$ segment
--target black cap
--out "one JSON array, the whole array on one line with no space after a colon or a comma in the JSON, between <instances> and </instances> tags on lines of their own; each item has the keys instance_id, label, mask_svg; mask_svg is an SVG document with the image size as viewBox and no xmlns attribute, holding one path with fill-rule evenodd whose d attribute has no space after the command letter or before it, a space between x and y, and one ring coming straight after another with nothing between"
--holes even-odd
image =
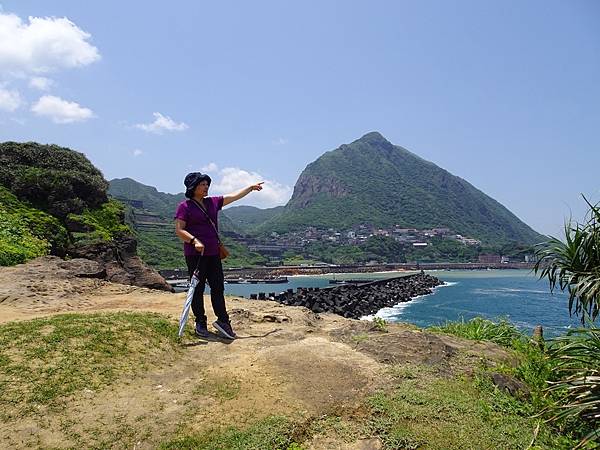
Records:
<instances>
[{"instance_id":1,"label":"black cap","mask_svg":"<svg viewBox=\"0 0 600 450\"><path fill-rule=\"evenodd\" d=\"M210 186L211 182L211 179L209 175L198 172L193 172L188 174L187 174L184 180L184 184L186 188L185 196L189 198L193 198L195 188L199 183L203 181L207 181Z\"/></svg>"}]
</instances>

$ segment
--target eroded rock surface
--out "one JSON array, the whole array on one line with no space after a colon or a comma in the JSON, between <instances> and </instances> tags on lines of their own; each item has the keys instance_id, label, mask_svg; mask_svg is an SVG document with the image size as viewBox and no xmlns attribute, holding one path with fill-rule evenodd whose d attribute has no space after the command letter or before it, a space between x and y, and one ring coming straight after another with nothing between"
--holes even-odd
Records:
<instances>
[{"instance_id":1,"label":"eroded rock surface","mask_svg":"<svg viewBox=\"0 0 600 450\"><path fill-rule=\"evenodd\" d=\"M95 261L101 264L104 268L106 272L105 280L117 283L126 284L153 289L172 291L171 287L158 272L145 264L137 255L137 242L132 236L124 236L113 242L106 242L84 246L77 247L70 250L70 254L78 258L83 258Z\"/></svg>"}]
</instances>

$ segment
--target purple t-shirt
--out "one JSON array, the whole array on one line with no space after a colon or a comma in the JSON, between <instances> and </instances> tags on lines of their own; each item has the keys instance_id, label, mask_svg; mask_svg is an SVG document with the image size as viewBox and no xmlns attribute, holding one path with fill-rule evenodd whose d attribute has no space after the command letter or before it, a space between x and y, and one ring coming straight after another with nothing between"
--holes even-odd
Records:
<instances>
[{"instance_id":1,"label":"purple t-shirt","mask_svg":"<svg viewBox=\"0 0 600 450\"><path fill-rule=\"evenodd\" d=\"M204 256L213 256L219 254L217 233L208 219L205 213L191 200L185 200L179 204L176 211L175 218L186 222L185 230L191 234L203 243L205 247ZM205 197L203 202L208 214L218 228L217 213L223 206L223 195L216 197ZM189 256L198 255L194 246L186 242L184 245L184 255Z\"/></svg>"}]
</instances>

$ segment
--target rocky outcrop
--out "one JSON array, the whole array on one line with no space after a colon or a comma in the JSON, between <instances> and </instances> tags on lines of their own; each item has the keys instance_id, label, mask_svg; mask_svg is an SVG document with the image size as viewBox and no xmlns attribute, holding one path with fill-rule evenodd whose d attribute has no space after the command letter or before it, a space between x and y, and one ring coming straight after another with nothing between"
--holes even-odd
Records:
<instances>
[{"instance_id":1,"label":"rocky outcrop","mask_svg":"<svg viewBox=\"0 0 600 450\"><path fill-rule=\"evenodd\" d=\"M360 285L350 284L332 288L321 289L317 288L298 288L295 294L292 289L277 295L270 295L269 297L285 305L294 306L304 306L316 313L331 312L349 318L358 318L375 313L385 307L390 307L400 303L409 301L416 296L431 294L433 287L443 284L438 278L422 273L411 275L377 281ZM263 292L259 294L257 299L267 299ZM253 294L252 298L257 298Z\"/></svg>"},{"instance_id":2,"label":"rocky outcrop","mask_svg":"<svg viewBox=\"0 0 600 450\"><path fill-rule=\"evenodd\" d=\"M42 258L39 260L53 261L57 261L57 267L65 271L65 277L89 278L105 279L107 273L105 267L101 263L87 259L81 258L77 258L63 261L50 257Z\"/></svg>"},{"instance_id":3,"label":"rocky outcrop","mask_svg":"<svg viewBox=\"0 0 600 450\"><path fill-rule=\"evenodd\" d=\"M526 383L512 376L505 374L495 372L490 374L491 382L501 390L511 395L516 398L521 399L527 400L531 398L531 393L529 388Z\"/></svg>"},{"instance_id":4,"label":"rocky outcrop","mask_svg":"<svg viewBox=\"0 0 600 450\"><path fill-rule=\"evenodd\" d=\"M112 282L168 291L172 292L172 288L157 271L146 265L136 254L137 248L137 242L133 236L122 236L112 242L105 242L75 247L70 250L70 255L77 258L83 258L94 261L101 265L105 273L105 279Z\"/></svg>"},{"instance_id":5,"label":"rocky outcrop","mask_svg":"<svg viewBox=\"0 0 600 450\"><path fill-rule=\"evenodd\" d=\"M312 175L302 174L295 185L293 194L289 204L302 208L307 206L320 194L324 194L328 197L333 198L342 198L348 195L350 191L337 177L327 177L325 178Z\"/></svg>"}]
</instances>

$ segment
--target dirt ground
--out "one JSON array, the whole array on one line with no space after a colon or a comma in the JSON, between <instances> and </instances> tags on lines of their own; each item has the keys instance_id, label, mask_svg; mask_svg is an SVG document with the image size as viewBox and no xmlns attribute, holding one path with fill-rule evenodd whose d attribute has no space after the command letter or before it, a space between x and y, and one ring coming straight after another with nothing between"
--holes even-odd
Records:
<instances>
[{"instance_id":1,"label":"dirt ground","mask_svg":"<svg viewBox=\"0 0 600 450\"><path fill-rule=\"evenodd\" d=\"M215 336L205 340L190 338L183 342L182 354L170 357L135 378L125 378L101 391L84 390L68 400L68 407L60 413L0 426L0 448L61 447L75 446L79 439L92 443L104 442L108 447L149 449L179 433L189 433L227 425L242 427L266 416L279 414L301 420L333 414L342 415L359 414L365 397L386 385L389 364L409 362L438 366L441 373L460 370L466 358L504 360L510 358L502 349L492 344L477 344L421 331L409 325L388 325L388 332L381 332L371 323L347 319L331 314L315 314L303 307L284 307L274 302L229 298L227 302L234 328L240 337L231 343ZM178 320L185 294L173 294L90 279L71 278L54 270L29 270L24 266L0 269L0 323L68 312L82 313L121 310L159 312ZM317 436L312 441L312 448L367 449L381 448L377 440L360 437L353 442L339 442L329 436ZM209 298L205 298L210 324L213 319Z\"/></svg>"}]
</instances>

